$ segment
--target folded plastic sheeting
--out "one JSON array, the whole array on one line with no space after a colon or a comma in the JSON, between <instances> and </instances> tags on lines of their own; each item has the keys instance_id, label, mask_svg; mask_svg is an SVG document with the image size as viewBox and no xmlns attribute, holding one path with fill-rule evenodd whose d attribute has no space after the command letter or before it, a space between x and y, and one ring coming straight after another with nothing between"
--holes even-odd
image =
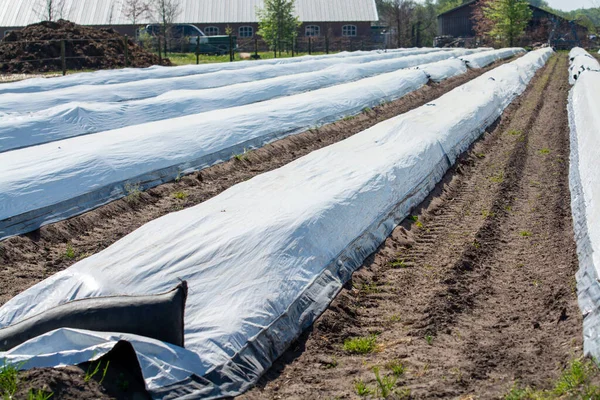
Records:
<instances>
[{"instance_id":1,"label":"folded plastic sheeting","mask_svg":"<svg viewBox=\"0 0 600 400\"><path fill-rule=\"evenodd\" d=\"M440 82L449 78L466 73L467 71L466 63L459 59L450 59L415 67L426 73L430 80L434 82ZM0 140L0 149L1 147L1 138Z\"/></svg>"},{"instance_id":2,"label":"folded plastic sheeting","mask_svg":"<svg viewBox=\"0 0 600 400\"><path fill-rule=\"evenodd\" d=\"M568 106L571 132L570 183L575 236L577 246L580 269L577 275L579 303L583 316L584 352L600 359L600 284L598 279L600 275L600 174L598 174L598 151L600 147L600 72L585 71L579 77L570 94Z\"/></svg>"},{"instance_id":3,"label":"folded plastic sheeting","mask_svg":"<svg viewBox=\"0 0 600 400\"><path fill-rule=\"evenodd\" d=\"M60 329L37 337L3 354L11 362L24 362L24 368L75 364L106 353L120 339L130 341L137 353L148 390L156 398L173 399L212 398L239 394L255 381L302 331L318 317L358 266L389 235L392 230L430 191L456 159L527 85L540 61L535 54L517 64L502 66L458 88L429 104L377 125L346 140L314 152L280 168L239 184L195 207L165 216L147 224L106 249L43 281L9 301L0 310L0 325L6 326L69 300L126 293L133 295L164 292L183 278L189 285L185 322L185 349L135 335Z\"/></svg>"},{"instance_id":4,"label":"folded plastic sheeting","mask_svg":"<svg viewBox=\"0 0 600 400\"><path fill-rule=\"evenodd\" d=\"M573 61L575 57L582 55L589 55L589 53L587 51L580 47L575 47L569 51L569 58L571 62Z\"/></svg>"},{"instance_id":5,"label":"folded plastic sheeting","mask_svg":"<svg viewBox=\"0 0 600 400\"><path fill-rule=\"evenodd\" d=\"M131 68L99 71L88 73L81 73L50 79L38 78L0 85L0 93L29 93L52 90L80 85L101 85L121 83L147 79L160 79L202 74L228 70L237 70L264 65L278 65L334 58L345 58L377 54L385 51L377 50L375 51L366 51L344 52L329 55L309 56L252 61L245 61L230 63L216 63L170 67L155 66L147 68ZM453 49L419 48L401 49L386 50L387 53L401 52L406 55L423 54L442 50L448 51Z\"/></svg>"},{"instance_id":6,"label":"folded plastic sheeting","mask_svg":"<svg viewBox=\"0 0 600 400\"><path fill-rule=\"evenodd\" d=\"M573 86L577 80L579 76L582 72L587 70L592 71L600 71L600 64L596 58L591 55L586 51L581 48L577 47L572 49L570 53L569 82Z\"/></svg>"},{"instance_id":7,"label":"folded plastic sheeting","mask_svg":"<svg viewBox=\"0 0 600 400\"><path fill-rule=\"evenodd\" d=\"M526 51L521 48L506 48L492 51L488 51L484 53L480 54L474 54L461 57L462 60L466 62L468 67L475 68L482 68L486 65L488 65L495 61L513 56Z\"/></svg>"},{"instance_id":8,"label":"folded plastic sheeting","mask_svg":"<svg viewBox=\"0 0 600 400\"><path fill-rule=\"evenodd\" d=\"M212 88L282 76L288 76L300 73L321 70L333 65L348 64L360 64L380 60L400 58L405 58L407 67L440 60L448 58L444 51L408 56L403 52L379 53L349 58L333 58L309 61L280 65L266 65L230 71L220 71L212 73L171 78L149 79L106 86L98 85L83 85L32 94L28 93L8 93L0 95L0 112L7 113L21 113L38 111L59 105L77 101L84 102L119 102L153 97L172 90L194 90Z\"/></svg>"},{"instance_id":9,"label":"folded plastic sheeting","mask_svg":"<svg viewBox=\"0 0 600 400\"><path fill-rule=\"evenodd\" d=\"M421 59L413 56L360 64L340 64L318 71L268 79L211 89L188 91L172 91L162 95L143 100L115 103L70 103L38 112L5 117L0 120L0 152L85 134L92 133L214 110L228 108L295 94L348 82L412 66ZM456 59L419 67L432 79L437 82L467 71L463 62ZM465 54L463 50L426 55L426 60L436 60L454 57ZM478 50L465 50L469 52L475 52Z\"/></svg>"},{"instance_id":10,"label":"folded plastic sheeting","mask_svg":"<svg viewBox=\"0 0 600 400\"><path fill-rule=\"evenodd\" d=\"M259 147L273 140L349 115L357 114L366 107L372 107L384 101L391 101L419 88L428 82L426 74L418 69L398 71L314 91L239 107L219 110L92 134L21 149L0 153L0 238L30 231L42 225L64 219L127 195L129 187L149 188L174 179L180 174L194 171L228 159L250 148Z\"/></svg>"}]
</instances>

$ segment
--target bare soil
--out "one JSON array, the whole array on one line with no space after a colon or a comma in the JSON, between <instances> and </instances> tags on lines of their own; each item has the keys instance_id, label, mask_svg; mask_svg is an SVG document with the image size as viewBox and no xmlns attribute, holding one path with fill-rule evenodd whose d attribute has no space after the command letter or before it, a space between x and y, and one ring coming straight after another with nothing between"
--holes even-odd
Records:
<instances>
[{"instance_id":1,"label":"bare soil","mask_svg":"<svg viewBox=\"0 0 600 400\"><path fill-rule=\"evenodd\" d=\"M415 213L419 221L406 220L365 263L309 332L303 335L276 363L255 388L240 398L249 400L271 399L359 398L354 383L360 380L375 388L374 366L380 366L383 375L390 375L385 365L397 361L407 368L396 384L397 397L484 399L503 398L516 381L535 388L549 388L569 361L582 355L581 315L577 304L575 275L578 265L572 228L568 182L569 132L566 106L568 91L566 54L558 54L538 73L526 92L512 104L497 123L462 158ZM364 355L352 355L342 349L345 339L376 334L377 351Z\"/></svg>"}]
</instances>

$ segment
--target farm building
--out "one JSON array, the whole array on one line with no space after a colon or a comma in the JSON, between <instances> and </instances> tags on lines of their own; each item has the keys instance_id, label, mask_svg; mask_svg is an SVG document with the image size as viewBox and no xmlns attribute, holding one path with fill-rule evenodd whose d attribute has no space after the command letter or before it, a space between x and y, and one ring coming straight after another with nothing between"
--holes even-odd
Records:
<instances>
[{"instance_id":1,"label":"farm building","mask_svg":"<svg viewBox=\"0 0 600 400\"><path fill-rule=\"evenodd\" d=\"M586 28L578 24L571 23L562 17L535 6L530 5L533 15L528 28L525 40L531 43L538 42L546 42L549 40L560 47L571 47L577 43L574 42L580 41L586 38L588 33ZM448 36L456 38L474 38L476 34L472 17L477 1L473 0L443 13L438 16L438 36ZM572 46L560 46L560 41L570 43Z\"/></svg>"},{"instance_id":2,"label":"farm building","mask_svg":"<svg viewBox=\"0 0 600 400\"><path fill-rule=\"evenodd\" d=\"M296 12L303 23L300 29L301 36L321 36L327 33L334 37L360 37L369 36L371 32L371 23L379 19L376 7L375 0L296 0ZM240 38L253 38L259 28L255 9L262 7L264 0L180 0L180 11L175 19L175 23L195 25L208 35L224 34L228 27ZM135 25L126 16L126 0L64 0L64 5L58 17L69 20L78 24L99 27L111 27L123 34L133 35L136 31L136 26L149 24L159 20L155 15L144 15ZM40 0L0 0L0 35L4 36L7 31L18 29L41 20L41 12Z\"/></svg>"}]
</instances>

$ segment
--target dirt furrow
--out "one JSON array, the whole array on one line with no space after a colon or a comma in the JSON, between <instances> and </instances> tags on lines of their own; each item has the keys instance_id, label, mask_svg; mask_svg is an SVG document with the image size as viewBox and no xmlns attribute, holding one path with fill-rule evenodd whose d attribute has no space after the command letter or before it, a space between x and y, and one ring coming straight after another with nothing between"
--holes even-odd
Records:
<instances>
[{"instance_id":1,"label":"dirt furrow","mask_svg":"<svg viewBox=\"0 0 600 400\"><path fill-rule=\"evenodd\" d=\"M375 388L373 367L380 366L382 375L390 375L392 366L401 364L406 369L395 384L396 397L431 398L498 398L507 393L515 381L540 388L548 387L564 365L574 357L581 355L581 320L577 304L574 281L577 263L570 216L568 180L567 56L559 53L538 73L525 93L511 104L502 117L460 160L411 218L404 222L366 262L315 325L280 358L256 388L241 397L245 399L279 398L283 399L358 398L357 383ZM377 351L362 355L351 354L343 349L345 339L376 335Z\"/></svg>"},{"instance_id":2,"label":"dirt furrow","mask_svg":"<svg viewBox=\"0 0 600 400\"><path fill-rule=\"evenodd\" d=\"M478 71L472 70L465 74L437 84L431 84L396 101L368 110L357 116L277 141L260 149L236 156L226 162L182 178L176 182L165 184L145 192L133 191L128 197L71 219L47 226L29 234L8 239L0 243L0 278L4 283L0 288L0 305L23 290L82 259L100 251L146 223L169 213L196 205L220 193L230 187L257 175L277 168L313 151L344 139L385 120L427 103L458 86L507 61L503 61Z\"/></svg>"}]
</instances>

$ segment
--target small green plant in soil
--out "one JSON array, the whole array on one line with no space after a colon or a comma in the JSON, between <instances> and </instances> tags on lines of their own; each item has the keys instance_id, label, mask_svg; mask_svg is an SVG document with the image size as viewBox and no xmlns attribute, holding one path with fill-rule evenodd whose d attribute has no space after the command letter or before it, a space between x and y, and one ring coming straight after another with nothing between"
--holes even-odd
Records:
<instances>
[{"instance_id":1,"label":"small green plant in soil","mask_svg":"<svg viewBox=\"0 0 600 400\"><path fill-rule=\"evenodd\" d=\"M64 258L71 260L75 259L76 255L74 250L71 244L67 244L67 245L64 256L66 257Z\"/></svg>"},{"instance_id":2,"label":"small green plant in soil","mask_svg":"<svg viewBox=\"0 0 600 400\"><path fill-rule=\"evenodd\" d=\"M13 364L6 363L4 360L4 364L0 368L0 389L3 399L12 399L14 395L18 388L18 375L19 367Z\"/></svg>"},{"instance_id":3,"label":"small green plant in soil","mask_svg":"<svg viewBox=\"0 0 600 400\"><path fill-rule=\"evenodd\" d=\"M499 172L489 178L492 182L497 183L502 183L504 180L504 175L503 171L499 171Z\"/></svg>"},{"instance_id":4,"label":"small green plant in soil","mask_svg":"<svg viewBox=\"0 0 600 400\"><path fill-rule=\"evenodd\" d=\"M509 135L514 136L521 136L522 134L522 132L517 130L511 130L507 133L509 133Z\"/></svg>"},{"instance_id":5,"label":"small green plant in soil","mask_svg":"<svg viewBox=\"0 0 600 400\"><path fill-rule=\"evenodd\" d=\"M400 315L396 314L393 314L389 319L390 322L395 323L402 321Z\"/></svg>"},{"instance_id":6,"label":"small green plant in soil","mask_svg":"<svg viewBox=\"0 0 600 400\"><path fill-rule=\"evenodd\" d=\"M543 148L539 150L539 153L543 155L546 155L550 153L551 152L550 149L546 148Z\"/></svg>"},{"instance_id":7,"label":"small green plant in soil","mask_svg":"<svg viewBox=\"0 0 600 400\"><path fill-rule=\"evenodd\" d=\"M397 376L381 376L379 367L374 367L373 370L375 377L377 385L376 392L376 396L377 398L381 397L385 399L385 398L389 397L393 390L396 384L397 380Z\"/></svg>"},{"instance_id":8,"label":"small green plant in soil","mask_svg":"<svg viewBox=\"0 0 600 400\"><path fill-rule=\"evenodd\" d=\"M127 202L131 204L137 203L139 201L141 194L140 186L136 184L136 185L127 183L124 187L126 195L125 200Z\"/></svg>"},{"instance_id":9,"label":"small green plant in soil","mask_svg":"<svg viewBox=\"0 0 600 400\"><path fill-rule=\"evenodd\" d=\"M414 222L417 222L419 218L418 217L418 216L413 215L411 216L410 216L407 218Z\"/></svg>"},{"instance_id":10,"label":"small green plant in soil","mask_svg":"<svg viewBox=\"0 0 600 400\"><path fill-rule=\"evenodd\" d=\"M87 383L88 382L101 371L102 363L102 361L98 361L94 367L94 363L90 363L84 377L84 381ZM107 361L105 366L102 370L102 373L101 378L99 382L100 386L102 384L106 376L110 362L111 361Z\"/></svg>"},{"instance_id":11,"label":"small green plant in soil","mask_svg":"<svg viewBox=\"0 0 600 400\"><path fill-rule=\"evenodd\" d=\"M520 231L520 236L525 237L531 237L532 235L532 233L528 231Z\"/></svg>"},{"instance_id":12,"label":"small green plant in soil","mask_svg":"<svg viewBox=\"0 0 600 400\"><path fill-rule=\"evenodd\" d=\"M407 266L404 260L402 260L398 259L390 263L390 266L393 268L406 268Z\"/></svg>"},{"instance_id":13,"label":"small green plant in soil","mask_svg":"<svg viewBox=\"0 0 600 400\"><path fill-rule=\"evenodd\" d=\"M243 153L234 155L234 159L235 159L238 161L244 161L248 159L247 152L248 154L248 150L246 149L245 148Z\"/></svg>"},{"instance_id":14,"label":"small green plant in soil","mask_svg":"<svg viewBox=\"0 0 600 400\"><path fill-rule=\"evenodd\" d=\"M344 350L350 353L357 354L365 354L370 353L374 351L376 347L376 335L371 335L367 337L358 337L346 339L344 342L343 347Z\"/></svg>"},{"instance_id":15,"label":"small green plant in soil","mask_svg":"<svg viewBox=\"0 0 600 400\"><path fill-rule=\"evenodd\" d=\"M555 382L552 390L537 390L530 387L521 387L517 381L510 390L504 397L505 400L537 400L580 399L591 400L600 398L600 387L591 381L598 381L600 377L600 370L593 360L585 359L578 359L572 361Z\"/></svg>"},{"instance_id":16,"label":"small green plant in soil","mask_svg":"<svg viewBox=\"0 0 600 400\"><path fill-rule=\"evenodd\" d=\"M324 368L326 369L330 369L335 368L338 366L338 362L336 358L334 356L331 361L324 364Z\"/></svg>"},{"instance_id":17,"label":"small green plant in soil","mask_svg":"<svg viewBox=\"0 0 600 400\"><path fill-rule=\"evenodd\" d=\"M42 390L38 390L30 389L27 396L27 400L48 400L53 396L53 392L47 392Z\"/></svg>"},{"instance_id":18,"label":"small green plant in soil","mask_svg":"<svg viewBox=\"0 0 600 400\"><path fill-rule=\"evenodd\" d=\"M180 191L172 193L172 197L179 200L185 200L188 196L189 195L185 192L183 191Z\"/></svg>"},{"instance_id":19,"label":"small green plant in soil","mask_svg":"<svg viewBox=\"0 0 600 400\"><path fill-rule=\"evenodd\" d=\"M406 368L400 361L396 360L392 360L385 364L385 367L392 372L394 376L398 377L402 376L405 372Z\"/></svg>"},{"instance_id":20,"label":"small green plant in soil","mask_svg":"<svg viewBox=\"0 0 600 400\"><path fill-rule=\"evenodd\" d=\"M367 396L371 394L371 390L364 381L360 380L356 380L354 383L355 390L358 395L361 396Z\"/></svg>"},{"instance_id":21,"label":"small green plant in soil","mask_svg":"<svg viewBox=\"0 0 600 400\"><path fill-rule=\"evenodd\" d=\"M426 334L425 339L428 345L432 345L433 343L433 336L431 335L427 335Z\"/></svg>"},{"instance_id":22,"label":"small green plant in soil","mask_svg":"<svg viewBox=\"0 0 600 400\"><path fill-rule=\"evenodd\" d=\"M363 109L363 112L368 113L372 112L373 110L369 107L367 107Z\"/></svg>"},{"instance_id":23,"label":"small green plant in soil","mask_svg":"<svg viewBox=\"0 0 600 400\"><path fill-rule=\"evenodd\" d=\"M366 294L370 294L377 293L380 291L376 284L374 283L363 283L360 288L360 290Z\"/></svg>"}]
</instances>

